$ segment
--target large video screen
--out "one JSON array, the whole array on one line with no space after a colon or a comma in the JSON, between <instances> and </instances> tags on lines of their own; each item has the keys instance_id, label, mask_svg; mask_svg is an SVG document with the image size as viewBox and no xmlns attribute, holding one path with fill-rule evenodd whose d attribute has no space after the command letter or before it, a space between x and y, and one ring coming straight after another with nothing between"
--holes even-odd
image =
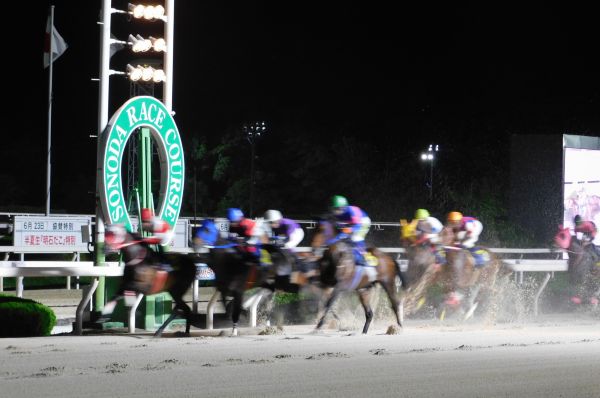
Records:
<instances>
[{"instance_id":1,"label":"large video screen","mask_svg":"<svg viewBox=\"0 0 600 398\"><path fill-rule=\"evenodd\" d=\"M591 221L595 223L597 228L600 228L600 150L565 148L564 159L564 223L565 227L574 228L573 218L578 214L585 220ZM600 244L600 233L596 235L595 244Z\"/></svg>"}]
</instances>

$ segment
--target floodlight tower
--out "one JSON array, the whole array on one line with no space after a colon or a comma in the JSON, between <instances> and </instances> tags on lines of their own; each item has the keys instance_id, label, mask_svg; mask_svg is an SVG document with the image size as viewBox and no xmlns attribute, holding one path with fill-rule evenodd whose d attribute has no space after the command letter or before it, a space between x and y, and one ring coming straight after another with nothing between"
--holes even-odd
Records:
<instances>
[{"instance_id":1,"label":"floodlight tower","mask_svg":"<svg viewBox=\"0 0 600 398\"><path fill-rule=\"evenodd\" d=\"M428 187L429 187L429 197L431 201L433 197L433 173L434 163L436 156L436 154L439 150L439 145L435 144L430 144L427 151L422 153L420 157L423 162L429 162L430 166L430 171Z\"/></svg>"},{"instance_id":2,"label":"floodlight tower","mask_svg":"<svg viewBox=\"0 0 600 398\"><path fill-rule=\"evenodd\" d=\"M125 75L132 81L139 80L156 83L163 83L163 101L168 111L172 114L172 84L173 64L174 0L165 0L165 6L159 5L149 6L129 4L127 11L112 8L111 0L103 0L102 4L101 19L98 23L101 28L100 53L99 99L98 112L96 195L95 265L104 265L105 261L104 250L104 219L101 206L100 190L100 172L102 168L102 143L103 135L108 123L109 93L109 76L114 75ZM160 21L164 22L165 39L150 37L144 38L138 35L129 35L126 41L111 39L111 17L113 13L120 14L127 14L133 17L133 20ZM135 54L151 51L163 53L163 69L141 64L128 65L126 71L116 71L110 69L111 49L118 50L128 46ZM104 305L104 278L101 279L94 303L95 310L101 310Z\"/></svg>"}]
</instances>

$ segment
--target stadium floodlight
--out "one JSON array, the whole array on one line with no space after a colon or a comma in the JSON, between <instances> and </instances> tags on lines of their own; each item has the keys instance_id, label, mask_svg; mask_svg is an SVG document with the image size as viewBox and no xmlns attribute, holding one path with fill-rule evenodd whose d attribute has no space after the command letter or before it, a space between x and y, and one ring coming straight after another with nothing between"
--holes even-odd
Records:
<instances>
[{"instance_id":1,"label":"stadium floodlight","mask_svg":"<svg viewBox=\"0 0 600 398\"><path fill-rule=\"evenodd\" d=\"M151 5L133 4L129 3L128 6L129 13L136 19L144 19L148 21L162 20L166 22L165 9L162 5Z\"/></svg>"},{"instance_id":2,"label":"stadium floodlight","mask_svg":"<svg viewBox=\"0 0 600 398\"><path fill-rule=\"evenodd\" d=\"M135 53L145 52L151 49L152 47L152 42L148 39L144 39L142 36L138 35L134 36L130 34L127 41L130 46L131 46L131 50Z\"/></svg>"},{"instance_id":3,"label":"stadium floodlight","mask_svg":"<svg viewBox=\"0 0 600 398\"><path fill-rule=\"evenodd\" d=\"M142 68L142 81L147 82L151 81L153 77L154 73L154 68L153 68L150 66L146 66Z\"/></svg>"},{"instance_id":4,"label":"stadium floodlight","mask_svg":"<svg viewBox=\"0 0 600 398\"><path fill-rule=\"evenodd\" d=\"M156 69L150 66L144 65L146 66L137 65L135 67L129 64L127 66L127 72L125 73L131 81L136 82L145 82L160 83L166 81L166 75L163 69Z\"/></svg>"},{"instance_id":5,"label":"stadium floodlight","mask_svg":"<svg viewBox=\"0 0 600 398\"><path fill-rule=\"evenodd\" d=\"M130 80L134 82L135 82L139 81L142 77L142 67L138 65L137 67L131 66L133 65L128 64L127 67L127 75Z\"/></svg>"},{"instance_id":6,"label":"stadium floodlight","mask_svg":"<svg viewBox=\"0 0 600 398\"><path fill-rule=\"evenodd\" d=\"M428 148L427 152L421 153L420 157L422 161L430 163L430 169L428 186L430 195L430 200L432 200L433 194L433 172L435 157L435 153L439 151L439 145L435 144L430 144Z\"/></svg>"},{"instance_id":7,"label":"stadium floodlight","mask_svg":"<svg viewBox=\"0 0 600 398\"><path fill-rule=\"evenodd\" d=\"M163 69L154 69L152 80L154 83L158 83L166 81L166 75Z\"/></svg>"},{"instance_id":8,"label":"stadium floodlight","mask_svg":"<svg viewBox=\"0 0 600 398\"><path fill-rule=\"evenodd\" d=\"M151 36L149 38L152 44L152 48L157 52L165 52L167 51L167 47L166 42L163 38L155 38Z\"/></svg>"}]
</instances>

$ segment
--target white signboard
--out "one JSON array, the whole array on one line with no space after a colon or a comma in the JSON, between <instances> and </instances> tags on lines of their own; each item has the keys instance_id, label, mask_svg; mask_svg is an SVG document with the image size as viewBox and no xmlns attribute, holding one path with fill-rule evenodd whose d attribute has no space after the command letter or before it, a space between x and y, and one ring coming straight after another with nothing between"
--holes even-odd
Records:
<instances>
[{"instance_id":1,"label":"white signboard","mask_svg":"<svg viewBox=\"0 0 600 398\"><path fill-rule=\"evenodd\" d=\"M176 224L174 241L171 243L171 247L176 248L185 248L189 247L189 220L185 219L178 219ZM131 220L132 230L137 231L138 229L138 219L134 217Z\"/></svg>"},{"instance_id":2,"label":"white signboard","mask_svg":"<svg viewBox=\"0 0 600 398\"><path fill-rule=\"evenodd\" d=\"M565 227L574 228L574 217L579 214L584 221L593 221L597 227L600 226L600 150L593 150L569 148L565 148L564 165L564 215L563 222ZM594 243L600 245L600 234L597 234Z\"/></svg>"},{"instance_id":3,"label":"white signboard","mask_svg":"<svg viewBox=\"0 0 600 398\"><path fill-rule=\"evenodd\" d=\"M91 217L82 216L78 217L44 216L14 216L14 245L24 247L53 248L62 248L72 250L87 250L87 245L82 238L82 226L88 226L91 222Z\"/></svg>"}]
</instances>

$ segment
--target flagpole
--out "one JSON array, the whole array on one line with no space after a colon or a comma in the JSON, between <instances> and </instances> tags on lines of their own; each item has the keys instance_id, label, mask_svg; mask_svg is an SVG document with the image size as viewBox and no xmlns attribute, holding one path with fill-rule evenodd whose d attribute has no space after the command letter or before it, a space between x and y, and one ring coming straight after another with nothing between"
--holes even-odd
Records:
<instances>
[{"instance_id":1,"label":"flagpole","mask_svg":"<svg viewBox=\"0 0 600 398\"><path fill-rule=\"evenodd\" d=\"M49 56L49 77L48 100L48 113L47 136L47 165L46 188L46 208L45 210L46 216L50 216L51 174L51 123L53 92L52 94L53 70L53 56L54 18L54 4L50 8L50 23L51 29L50 33Z\"/></svg>"}]
</instances>

